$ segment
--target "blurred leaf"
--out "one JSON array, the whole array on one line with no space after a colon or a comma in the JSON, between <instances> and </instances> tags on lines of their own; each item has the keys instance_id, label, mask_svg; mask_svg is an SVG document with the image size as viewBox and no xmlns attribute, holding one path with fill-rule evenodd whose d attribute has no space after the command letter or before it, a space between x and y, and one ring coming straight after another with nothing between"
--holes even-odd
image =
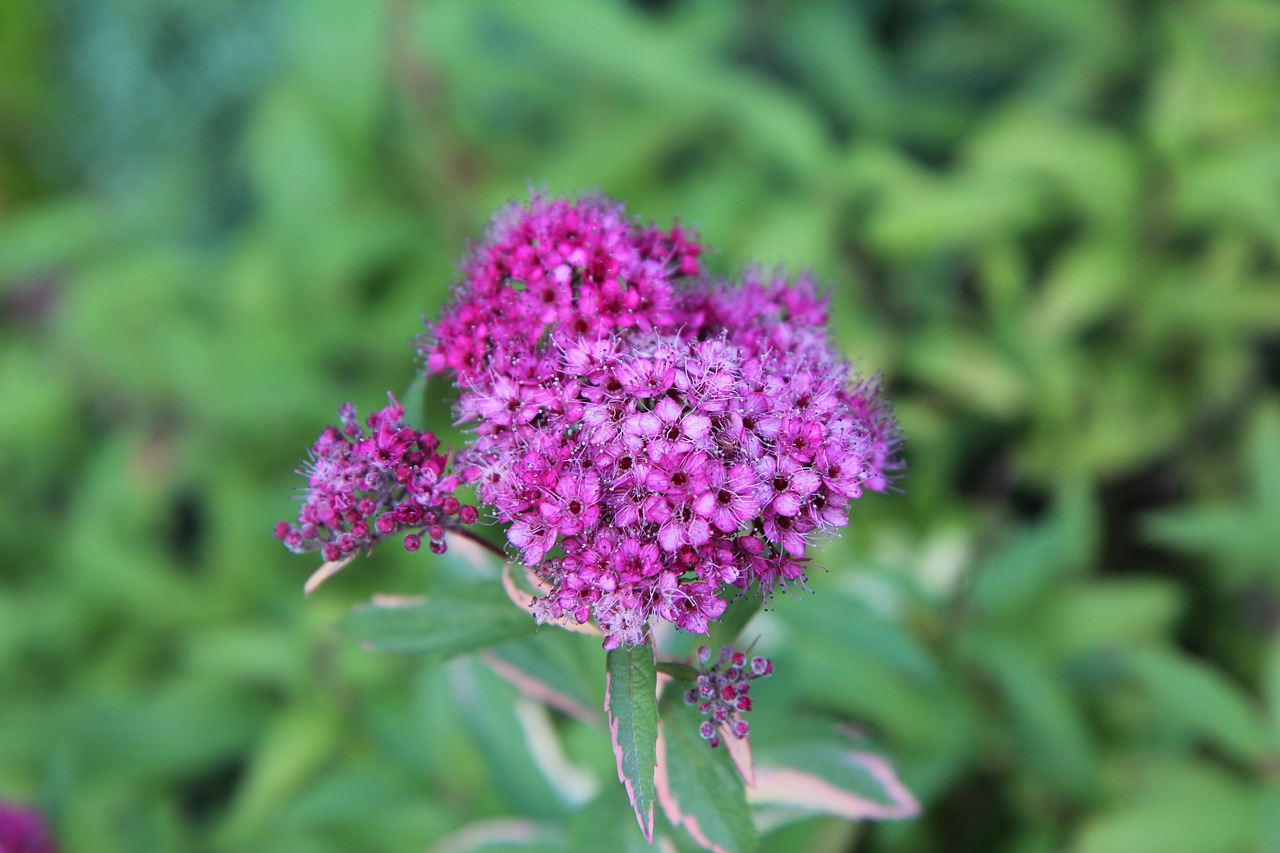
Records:
<instances>
[{"instance_id":1,"label":"blurred leaf","mask_svg":"<svg viewBox=\"0 0 1280 853\"><path fill-rule=\"evenodd\" d=\"M569 824L567 849L573 853L592 853L606 850L621 853L647 853L652 847L636 829L632 810L624 793L618 786L607 785L593 801L575 813Z\"/></svg>"},{"instance_id":2,"label":"blurred leaf","mask_svg":"<svg viewBox=\"0 0 1280 853\"><path fill-rule=\"evenodd\" d=\"M1254 420L1249 434L1246 459L1257 502L1263 508L1280 513L1280 406L1274 399L1261 408Z\"/></svg>"},{"instance_id":3,"label":"blurred leaf","mask_svg":"<svg viewBox=\"0 0 1280 853\"><path fill-rule=\"evenodd\" d=\"M234 802L221 826L220 836L224 843L239 843L257 835L284 801L295 793L337 749L342 732L338 721L330 710L322 708L301 708L273 720L256 751L246 779L238 788Z\"/></svg>"},{"instance_id":4,"label":"blurred leaf","mask_svg":"<svg viewBox=\"0 0 1280 853\"><path fill-rule=\"evenodd\" d=\"M1280 849L1280 784L1273 780L1263 784L1260 793L1259 820L1260 828L1258 850L1262 853L1278 853Z\"/></svg>"},{"instance_id":5,"label":"blurred leaf","mask_svg":"<svg viewBox=\"0 0 1280 853\"><path fill-rule=\"evenodd\" d=\"M980 245L1001 235L1023 231L1041 223L1045 218L1044 198L1039 188L1004 172L984 174L970 171L954 173L946 178L921 181L912 185L896 185L871 221L870 235L885 252L901 256L917 255L925 250L936 252Z\"/></svg>"},{"instance_id":6,"label":"blurred leaf","mask_svg":"<svg viewBox=\"0 0 1280 853\"><path fill-rule=\"evenodd\" d=\"M668 662L658 662L656 666L657 671L661 674L666 675L679 682L690 683L696 680L699 674L699 670L694 667L687 664Z\"/></svg>"},{"instance_id":7,"label":"blurred leaf","mask_svg":"<svg viewBox=\"0 0 1280 853\"><path fill-rule=\"evenodd\" d=\"M994 348L990 341L952 330L939 328L935 330L908 352L908 370L923 381L940 390L943 394L983 413L1003 418L1010 418L1024 408L1028 394L1026 380L1005 355Z\"/></svg>"},{"instance_id":8,"label":"blurred leaf","mask_svg":"<svg viewBox=\"0 0 1280 853\"><path fill-rule=\"evenodd\" d=\"M788 746L763 752L755 786L747 791L749 801L757 805L782 806L837 816L849 820L898 820L912 818L919 814L920 806L915 797L906 789L889 763L881 757L872 753L850 749L847 742L831 741Z\"/></svg>"},{"instance_id":9,"label":"blurred leaf","mask_svg":"<svg viewBox=\"0 0 1280 853\"><path fill-rule=\"evenodd\" d=\"M489 784L516 813L540 818L563 817L572 801L571 787L575 782L575 769L565 764L556 732L548 725L535 725L531 706L526 713L514 688L488 671L475 658L454 661L448 668L451 691L456 700L459 719L485 763Z\"/></svg>"},{"instance_id":10,"label":"blurred leaf","mask_svg":"<svg viewBox=\"0 0 1280 853\"><path fill-rule=\"evenodd\" d=\"M598 657L597 643L564 632L545 630L534 636L496 646L482 653L482 659L493 671L529 696L588 723L599 722L601 704L592 676L598 681L598 662L588 668Z\"/></svg>"},{"instance_id":11,"label":"blurred leaf","mask_svg":"<svg viewBox=\"0 0 1280 853\"><path fill-rule=\"evenodd\" d=\"M573 68L575 77L587 76L594 81L622 86L648 100L659 102L672 114L700 124L710 116L739 129L757 147L791 169L812 168L822 161L826 146L818 123L799 103L765 79L710 59L703 53L680 50L681 40L670 31L655 26L625 6L581 4L559 0L541 4L536 11L517 3L502 3L476 15L469 6L438 4L426 19L424 28L433 50L454 65L463 65L457 46L478 41L476 31L492 25L493 8L501 9L506 28L520 27L518 43L526 60L541 53L554 59L547 63L552 69ZM593 33L589 40L575 36L583 30Z\"/></svg>"},{"instance_id":12,"label":"blurred leaf","mask_svg":"<svg viewBox=\"0 0 1280 853\"><path fill-rule=\"evenodd\" d=\"M474 822L442 840L431 850L452 853L558 853L564 849L560 834L534 821L508 819L504 820L487 820Z\"/></svg>"},{"instance_id":13,"label":"blurred leaf","mask_svg":"<svg viewBox=\"0 0 1280 853\"><path fill-rule=\"evenodd\" d=\"M1262 675L1262 687L1265 713L1268 726L1269 742L1273 749L1280 748L1280 641L1273 637L1266 650Z\"/></svg>"},{"instance_id":14,"label":"blurred leaf","mask_svg":"<svg viewBox=\"0 0 1280 853\"><path fill-rule=\"evenodd\" d=\"M6 216L0 232L0 293L10 292L17 286L28 284L31 276L61 272L105 238L107 227L106 217L99 205L88 199L68 198L24 209L19 213Z\"/></svg>"},{"instance_id":15,"label":"blurred leaf","mask_svg":"<svg viewBox=\"0 0 1280 853\"><path fill-rule=\"evenodd\" d=\"M1205 554L1237 568L1231 579L1239 579L1241 569L1250 574L1274 565L1274 557L1280 547L1280 529L1274 524L1275 512L1252 507L1236 506L1205 506L1162 512L1148 517L1145 528L1152 541L1189 552Z\"/></svg>"},{"instance_id":16,"label":"blurred leaf","mask_svg":"<svg viewBox=\"0 0 1280 853\"><path fill-rule=\"evenodd\" d=\"M1043 662L1035 659L1022 648L1007 641L974 638L972 652L974 663L983 668L994 681L1003 699L1014 739L1013 755L1026 770L1074 797L1085 798L1098 786L1097 758L1083 716L1065 681Z\"/></svg>"},{"instance_id":17,"label":"blurred leaf","mask_svg":"<svg viewBox=\"0 0 1280 853\"><path fill-rule=\"evenodd\" d=\"M644 837L651 842L653 835L653 811L655 799L654 776L658 714L655 695L656 685L655 649L650 645L638 648L626 646L607 652L606 673L606 707L619 780L624 784Z\"/></svg>"},{"instance_id":18,"label":"blurred leaf","mask_svg":"<svg viewBox=\"0 0 1280 853\"><path fill-rule=\"evenodd\" d=\"M823 595L801 600L779 616L795 627L797 635L794 641L816 661L822 661L828 656L824 651L836 656L860 653L884 665L895 675L914 685L937 686L943 682L942 671L931 653L904 626L901 619L855 594L842 590L826 590Z\"/></svg>"},{"instance_id":19,"label":"blurred leaf","mask_svg":"<svg viewBox=\"0 0 1280 853\"><path fill-rule=\"evenodd\" d=\"M1000 115L979 131L969 145L971 159L975 168L1006 180L1020 178L1045 193L1063 197L1079 210L1096 230L1114 240L1131 227L1139 194L1137 162L1122 136L1113 129L1093 126L1081 121L1066 122L1048 111L1015 107ZM1108 193L1096 192L1098 184L1108 186Z\"/></svg>"},{"instance_id":20,"label":"blurred leaf","mask_svg":"<svg viewBox=\"0 0 1280 853\"><path fill-rule=\"evenodd\" d=\"M737 853L756 849L756 834L742 781L729 765L723 751L712 748L697 734L701 719L678 701L664 704L658 744L657 790L664 814L673 825L683 827L700 847L719 853Z\"/></svg>"},{"instance_id":21,"label":"blurred leaf","mask_svg":"<svg viewBox=\"0 0 1280 853\"><path fill-rule=\"evenodd\" d=\"M1158 704L1160 716L1183 726L1196 735L1208 739L1246 761L1258 761L1265 749L1266 739L1259 713L1240 689L1229 681L1220 670L1160 648L1129 649L1122 656L1123 665L1152 695Z\"/></svg>"},{"instance_id":22,"label":"blurred leaf","mask_svg":"<svg viewBox=\"0 0 1280 853\"><path fill-rule=\"evenodd\" d=\"M1252 848L1257 832L1257 801L1251 792L1218 770L1203 765L1183 764L1159 764L1141 769L1140 784L1144 786L1131 801L1091 818L1084 826L1072 850L1076 853L1234 853Z\"/></svg>"},{"instance_id":23,"label":"blurred leaf","mask_svg":"<svg viewBox=\"0 0 1280 853\"><path fill-rule=\"evenodd\" d=\"M1104 239L1094 239L1071 247L1058 254L1046 275L1041 296L1032 310L1030 331L1040 333L1056 339L1073 335L1102 320L1123 303L1131 289L1129 259L1123 249Z\"/></svg>"},{"instance_id":24,"label":"blurred leaf","mask_svg":"<svg viewBox=\"0 0 1280 853\"><path fill-rule=\"evenodd\" d=\"M1262 573L1276 575L1275 554L1280 552L1280 527L1273 522L1280 509L1280 489L1275 484L1280 475L1280 406L1270 402L1259 410L1253 421L1247 448L1247 474L1252 485L1252 499L1238 499L1228 503L1205 504L1148 515L1144 526L1147 537L1156 542L1216 559L1232 570L1224 579L1237 583L1244 578Z\"/></svg>"},{"instance_id":25,"label":"blurred leaf","mask_svg":"<svg viewBox=\"0 0 1280 853\"><path fill-rule=\"evenodd\" d=\"M1062 591L1034 619L1038 636L1055 659L1064 660L1077 655L1124 647L1128 644L1148 640L1156 641L1169 634L1184 607L1179 588L1165 578L1126 578L1081 584Z\"/></svg>"},{"instance_id":26,"label":"blurred leaf","mask_svg":"<svg viewBox=\"0 0 1280 853\"><path fill-rule=\"evenodd\" d=\"M1049 517L1034 526L1017 531L999 550L976 568L970 592L974 607L981 613L997 618L1027 607L1065 573L1083 564L1092 549L1096 523L1092 499L1082 487L1074 486L1063 489L1058 503Z\"/></svg>"},{"instance_id":27,"label":"blurred leaf","mask_svg":"<svg viewBox=\"0 0 1280 853\"><path fill-rule=\"evenodd\" d=\"M496 584L477 584L468 589L465 585L456 585L448 592L427 598L376 596L367 604L357 606L338 624L341 630L367 648L383 651L424 653L436 658L444 659L533 633L535 627L526 614L513 607Z\"/></svg>"}]
</instances>

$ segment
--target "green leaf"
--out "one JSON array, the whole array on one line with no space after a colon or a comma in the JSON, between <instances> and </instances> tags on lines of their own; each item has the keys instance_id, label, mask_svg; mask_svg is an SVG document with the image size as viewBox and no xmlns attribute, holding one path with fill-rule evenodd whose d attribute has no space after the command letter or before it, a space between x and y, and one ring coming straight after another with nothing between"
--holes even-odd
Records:
<instances>
[{"instance_id":1,"label":"green leaf","mask_svg":"<svg viewBox=\"0 0 1280 853\"><path fill-rule=\"evenodd\" d=\"M852 820L895 820L913 818L919 814L920 804L899 779L893 767L884 759L873 753L850 749L845 741L799 743L768 751L761 758L755 787L747 793L751 802L837 816Z\"/></svg>"},{"instance_id":2,"label":"green leaf","mask_svg":"<svg viewBox=\"0 0 1280 853\"><path fill-rule=\"evenodd\" d=\"M1280 511L1280 406L1270 404L1263 407L1256 417L1249 435L1247 455L1257 501L1261 506L1274 511Z\"/></svg>"},{"instance_id":3,"label":"green leaf","mask_svg":"<svg viewBox=\"0 0 1280 853\"><path fill-rule=\"evenodd\" d=\"M557 734L550 726L535 725L533 720L519 710L520 701L513 687L490 672L475 658L458 660L447 667L449 688L455 702L458 722L469 735L486 768L489 788L500 796L514 813L542 818L562 817L579 795L576 789L580 784L570 766L561 763L562 748Z\"/></svg>"},{"instance_id":4,"label":"green leaf","mask_svg":"<svg viewBox=\"0 0 1280 853\"><path fill-rule=\"evenodd\" d=\"M1123 657L1127 670L1149 689L1159 705L1161 716L1213 741L1250 762L1259 759L1265 749L1266 738L1260 715L1241 690L1218 671L1200 663L1164 650L1135 648Z\"/></svg>"},{"instance_id":5,"label":"green leaf","mask_svg":"<svg viewBox=\"0 0 1280 853\"><path fill-rule=\"evenodd\" d=\"M598 692L598 683L587 684L585 666L588 651L592 660L591 675L597 679L598 643L563 631L550 630L487 650L482 655L483 662L497 674L531 697L585 722L598 723L601 704Z\"/></svg>"},{"instance_id":6,"label":"green leaf","mask_svg":"<svg viewBox=\"0 0 1280 853\"><path fill-rule=\"evenodd\" d=\"M653 841L653 811L656 795L654 777L658 718L655 694L656 686L655 652L652 645L640 648L624 647L610 651L607 656L606 687L606 707L619 778L625 787L646 840Z\"/></svg>"},{"instance_id":7,"label":"green leaf","mask_svg":"<svg viewBox=\"0 0 1280 853\"><path fill-rule=\"evenodd\" d=\"M442 660L533 633L535 626L526 614L511 605L497 584L464 593L460 591L428 598L384 596L376 596L367 604L357 606L339 622L339 628L368 648L382 651L423 653Z\"/></svg>"},{"instance_id":8,"label":"green leaf","mask_svg":"<svg viewBox=\"0 0 1280 853\"><path fill-rule=\"evenodd\" d=\"M1095 509L1086 489L1073 484L1063 490L1050 517L1034 526L1019 531L1011 537L1001 550L983 563L973 581L971 597L976 609L995 617L1019 613L1038 597L1042 596L1066 573L1085 562L1091 554L1096 531Z\"/></svg>"},{"instance_id":9,"label":"green leaf","mask_svg":"<svg viewBox=\"0 0 1280 853\"><path fill-rule=\"evenodd\" d=\"M1006 640L973 638L974 661L985 670L996 684L1006 703L1010 729L1023 767L1064 791L1083 797L1095 790L1099 783L1096 757L1082 713L1070 691L1068 682L1061 678L1053 667L1028 653L1022 646Z\"/></svg>"},{"instance_id":10,"label":"green leaf","mask_svg":"<svg viewBox=\"0 0 1280 853\"><path fill-rule=\"evenodd\" d=\"M697 734L701 719L679 703L664 704L664 719L660 727L657 779L658 795L664 812L672 824L683 827L700 846L716 853L738 853L756 848L756 833L742 780L730 766L723 751L712 748Z\"/></svg>"},{"instance_id":11,"label":"green leaf","mask_svg":"<svg viewBox=\"0 0 1280 853\"><path fill-rule=\"evenodd\" d=\"M454 851L458 853L562 853L565 849L563 836L556 827L537 821L514 818L505 820L477 820L462 827L452 834L440 840L432 849Z\"/></svg>"},{"instance_id":12,"label":"green leaf","mask_svg":"<svg viewBox=\"0 0 1280 853\"><path fill-rule=\"evenodd\" d=\"M1263 784L1259 794L1259 843L1258 850L1264 853L1280 853L1280 784L1273 780Z\"/></svg>"},{"instance_id":13,"label":"green leaf","mask_svg":"<svg viewBox=\"0 0 1280 853\"><path fill-rule=\"evenodd\" d=\"M700 672L691 665L672 662L661 662L656 665L658 671L682 682L692 682L696 680Z\"/></svg>"},{"instance_id":14,"label":"green leaf","mask_svg":"<svg viewBox=\"0 0 1280 853\"><path fill-rule=\"evenodd\" d=\"M1262 676L1262 693L1266 712L1270 741L1273 748L1280 747L1280 638L1272 639L1266 651Z\"/></svg>"},{"instance_id":15,"label":"green leaf","mask_svg":"<svg viewBox=\"0 0 1280 853\"><path fill-rule=\"evenodd\" d=\"M1122 648L1136 641L1157 640L1167 635L1182 609L1181 589L1167 579L1152 577L1135 577L1091 582L1060 591L1041 612L1035 614L1031 629L1042 638L1044 647L1053 660L1067 660L1075 656L1107 649Z\"/></svg>"},{"instance_id":16,"label":"green leaf","mask_svg":"<svg viewBox=\"0 0 1280 853\"><path fill-rule=\"evenodd\" d=\"M1239 581L1242 577L1275 570L1274 556L1280 548L1280 529L1274 523L1275 511L1264 507L1237 502L1219 505L1205 504L1150 514L1145 521L1144 530L1147 538L1154 542L1194 554L1202 554L1223 564L1221 574L1228 580Z\"/></svg>"},{"instance_id":17,"label":"green leaf","mask_svg":"<svg viewBox=\"0 0 1280 853\"><path fill-rule=\"evenodd\" d=\"M1158 851L1162 853L1230 853L1255 849L1260 814L1257 793L1219 770L1202 764L1156 761L1127 768L1137 787L1130 801L1119 807L1090 817L1085 823L1073 849L1077 853L1133 853L1137 851Z\"/></svg>"},{"instance_id":18,"label":"green leaf","mask_svg":"<svg viewBox=\"0 0 1280 853\"><path fill-rule=\"evenodd\" d=\"M622 791L614 786L607 786L592 801L576 811L569 821L567 829L567 850L573 853L593 853L604 850L620 853L650 853L650 846L642 837L635 834L630 807Z\"/></svg>"}]
</instances>

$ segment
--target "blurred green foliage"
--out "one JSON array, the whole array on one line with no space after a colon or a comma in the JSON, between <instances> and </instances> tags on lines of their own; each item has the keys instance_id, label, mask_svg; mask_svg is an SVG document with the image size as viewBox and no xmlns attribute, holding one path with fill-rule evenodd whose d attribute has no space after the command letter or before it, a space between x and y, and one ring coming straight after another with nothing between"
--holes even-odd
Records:
<instances>
[{"instance_id":1,"label":"blurred green foliage","mask_svg":"<svg viewBox=\"0 0 1280 853\"><path fill-rule=\"evenodd\" d=\"M811 266L830 286L841 343L866 369L883 371L908 438L905 495L865 499L805 595L781 601L756 622L778 674L758 690L755 731L783 734L811 716L845 719L890 753L926 809L918 822L870 827L809 819L765 835L766 850L1232 853L1280 846L1280 6L1265 0L1040 0L520 2L283 0L21 0L0 5L0 793L43 805L68 850L419 851L470 827L489 849L550 849L637 840L608 822L625 811L603 730L530 708L484 665L362 654L333 627L352 603L378 590L417 594L474 568L390 549L303 601L304 564L269 537L272 521L291 514L292 466L343 400L367 409L414 380L410 341L445 298L455 262L492 210L534 182L558 193L600 188L661 223L681 216L719 250L710 264L727 275L748 259ZM563 755L538 754L530 726L559 734ZM449 404L428 387L428 419L446 424Z\"/></svg>"}]
</instances>

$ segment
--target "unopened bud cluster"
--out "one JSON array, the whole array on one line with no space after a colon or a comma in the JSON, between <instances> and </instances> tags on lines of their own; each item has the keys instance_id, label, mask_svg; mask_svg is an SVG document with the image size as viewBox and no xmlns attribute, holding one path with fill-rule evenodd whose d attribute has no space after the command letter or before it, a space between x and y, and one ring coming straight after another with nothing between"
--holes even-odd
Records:
<instances>
[{"instance_id":1,"label":"unopened bud cluster","mask_svg":"<svg viewBox=\"0 0 1280 853\"><path fill-rule=\"evenodd\" d=\"M700 724L699 733L713 748L721 744L720 732L727 731L738 739L747 738L751 726L740 716L751 710L750 681L773 674L771 661L759 656L748 658L745 653L726 646L721 649L718 662L707 668L712 654L705 644L697 649L699 673L694 686L684 694L686 704L697 707L701 714L710 718Z\"/></svg>"}]
</instances>

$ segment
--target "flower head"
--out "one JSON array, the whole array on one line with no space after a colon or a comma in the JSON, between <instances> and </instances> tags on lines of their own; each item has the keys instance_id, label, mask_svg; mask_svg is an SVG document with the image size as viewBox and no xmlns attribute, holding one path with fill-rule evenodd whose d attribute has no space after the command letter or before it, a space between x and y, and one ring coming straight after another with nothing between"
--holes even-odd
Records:
<instances>
[{"instance_id":1,"label":"flower head","mask_svg":"<svg viewBox=\"0 0 1280 853\"><path fill-rule=\"evenodd\" d=\"M310 487L297 526L282 524L276 533L295 551L321 547L330 559L409 528L441 548L458 484L471 482L517 554L551 590L534 608L539 619L595 620L605 634L605 648L644 643L654 619L700 634L727 606L723 597L755 586L765 595L804 581L811 542L848 523L848 506L864 489L885 490L896 467L897 430L875 382L857 378L826 335L826 306L812 278L750 269L734 282L699 278L701 245L680 226L666 231L628 219L621 205L601 196L554 200L536 194L528 205L506 207L464 261L452 300L419 345L426 372L450 374L459 390L457 413L474 437L455 458L438 453L434 437L406 428L396 402L370 420L368 434L354 426L354 412L344 414L344 428L327 430L313 449Z\"/></svg>"}]
</instances>

